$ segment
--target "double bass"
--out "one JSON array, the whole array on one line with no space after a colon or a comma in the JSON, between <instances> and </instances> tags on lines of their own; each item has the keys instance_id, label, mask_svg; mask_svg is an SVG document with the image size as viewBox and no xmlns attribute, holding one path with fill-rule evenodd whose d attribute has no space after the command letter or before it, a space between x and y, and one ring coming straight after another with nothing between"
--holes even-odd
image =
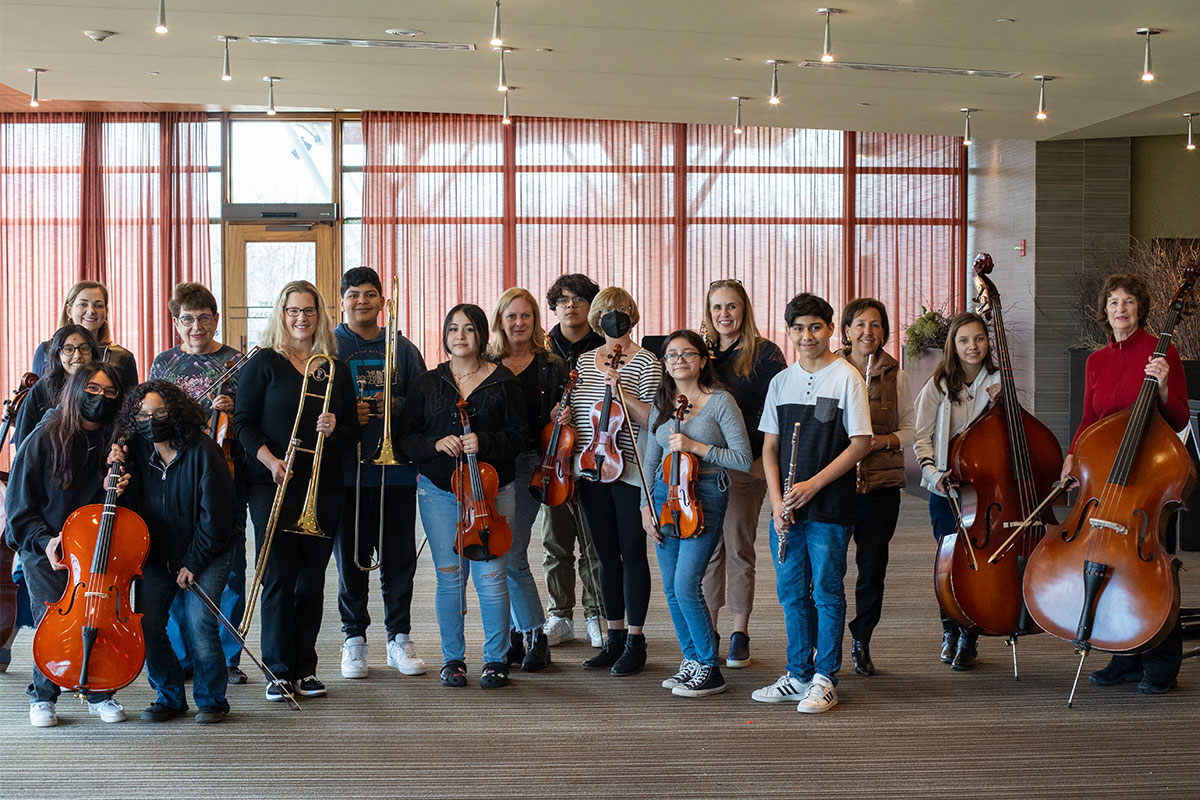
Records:
<instances>
[{"instance_id":1,"label":"double bass","mask_svg":"<svg viewBox=\"0 0 1200 800\"><path fill-rule=\"evenodd\" d=\"M506 520L496 509L495 500L498 489L498 475L494 467L478 460L477 453L467 453L463 464L456 469L452 476L452 490L458 502L459 510L454 551L467 560L488 561L503 555L512 547L512 532ZM467 399L459 399L457 405L464 436L471 434Z\"/></svg>"},{"instance_id":2,"label":"double bass","mask_svg":"<svg viewBox=\"0 0 1200 800\"><path fill-rule=\"evenodd\" d=\"M18 586L12 579L12 572L15 554L7 545L4 539L5 518L3 509L8 478L8 473L0 471L0 649L7 648L15 631L18 612ZM38 379L36 374L29 372L23 375L20 382L13 393L14 397L4 401L3 412L0 416L0 451L2 451L17 414ZM4 661L0 667L7 667L8 662Z\"/></svg>"},{"instance_id":3,"label":"double bass","mask_svg":"<svg viewBox=\"0 0 1200 800\"><path fill-rule=\"evenodd\" d=\"M1061 472L1063 457L1058 440L1048 427L1021 406L1015 383L999 293L989 276L995 266L986 252L976 257L974 271L994 327L995 345L1001 377L1001 391L984 412L950 443L949 463L952 480L957 482L962 524L958 530L941 538L935 563L935 586L938 600L946 614L960 626L974 633L1004 636L1037 632L1024 610L1021 580L1030 554L1054 519L1038 500L1047 495ZM1012 540L1010 534L1033 514L1035 518Z\"/></svg>"},{"instance_id":4,"label":"double bass","mask_svg":"<svg viewBox=\"0 0 1200 800\"><path fill-rule=\"evenodd\" d=\"M659 519L662 536L684 539L694 536L703 530L703 511L697 496L695 482L699 472L699 459L693 453L679 452L667 452L662 465L663 477L668 489L666 501L661 506ZM691 406L686 396L681 394L677 400L677 409L674 415L675 434L680 433L682 421Z\"/></svg>"},{"instance_id":5,"label":"double bass","mask_svg":"<svg viewBox=\"0 0 1200 800\"><path fill-rule=\"evenodd\" d=\"M580 476L587 480L610 483L619 479L624 469L623 455L616 439L625 422L625 411L623 406L614 399L611 385L606 384L604 398L594 404L589 413L594 436L580 456ZM619 369L623 357L621 345L614 344L605 365L611 369Z\"/></svg>"},{"instance_id":6,"label":"double bass","mask_svg":"<svg viewBox=\"0 0 1200 800\"><path fill-rule=\"evenodd\" d=\"M1197 474L1187 450L1158 409L1158 381L1147 375L1133 405L1096 422L1079 435L1074 448L1074 476L1080 484L1076 502L1062 527L1048 533L1032 553L1024 577L1024 597L1031 617L1047 632L1075 644L1082 653L1076 683L1087 653L1093 648L1120 654L1140 653L1162 642L1177 622L1180 602L1179 561L1165 550L1165 533L1171 514L1193 492ZM1194 262L1184 268L1184 280L1175 295L1152 358L1165 357L1179 318L1194 308L1193 288L1200 271Z\"/></svg>"},{"instance_id":7,"label":"double bass","mask_svg":"<svg viewBox=\"0 0 1200 800\"><path fill-rule=\"evenodd\" d=\"M578 371L572 368L553 419L544 426L540 439L543 455L542 460L532 473L528 489L537 502L554 507L568 502L573 498L574 488L570 464L575 442L575 428L560 419L569 406L571 395L578 380Z\"/></svg>"}]
</instances>

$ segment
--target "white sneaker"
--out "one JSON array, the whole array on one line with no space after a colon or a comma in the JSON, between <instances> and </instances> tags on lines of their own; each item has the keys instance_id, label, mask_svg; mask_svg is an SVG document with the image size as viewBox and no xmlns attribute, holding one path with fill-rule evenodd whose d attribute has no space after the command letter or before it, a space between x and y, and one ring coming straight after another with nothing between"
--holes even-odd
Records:
<instances>
[{"instance_id":1,"label":"white sneaker","mask_svg":"<svg viewBox=\"0 0 1200 800\"><path fill-rule=\"evenodd\" d=\"M56 726L58 722L55 703L50 701L36 701L30 703L29 714L30 722L33 727L51 727Z\"/></svg>"},{"instance_id":2,"label":"white sneaker","mask_svg":"<svg viewBox=\"0 0 1200 800\"><path fill-rule=\"evenodd\" d=\"M426 673L426 664L418 655L414 644L407 634L398 634L387 642L387 662L389 666L395 668L402 674L411 676L422 675Z\"/></svg>"},{"instance_id":3,"label":"white sneaker","mask_svg":"<svg viewBox=\"0 0 1200 800\"><path fill-rule=\"evenodd\" d=\"M774 703L794 700L806 692L809 684L792 677L789 673L785 673L771 685L755 690L752 694L752 699L759 702Z\"/></svg>"},{"instance_id":4,"label":"white sneaker","mask_svg":"<svg viewBox=\"0 0 1200 800\"><path fill-rule=\"evenodd\" d=\"M797 711L804 713L821 713L828 710L837 705L838 701L836 690L831 680L826 676L819 674L815 674L807 689L803 698L797 706Z\"/></svg>"},{"instance_id":5,"label":"white sneaker","mask_svg":"<svg viewBox=\"0 0 1200 800\"><path fill-rule=\"evenodd\" d=\"M679 669L676 674L662 681L661 686L665 689L674 689L675 686L685 683L693 677L701 665L699 662L684 658L681 663Z\"/></svg>"},{"instance_id":6,"label":"white sneaker","mask_svg":"<svg viewBox=\"0 0 1200 800\"><path fill-rule=\"evenodd\" d=\"M343 677L349 679L358 679L367 677L368 673L367 654L367 646L365 636L355 636L347 639L342 646L341 671Z\"/></svg>"},{"instance_id":7,"label":"white sneaker","mask_svg":"<svg viewBox=\"0 0 1200 800\"><path fill-rule=\"evenodd\" d=\"M604 645L604 634L599 615L594 615L586 617L586 625L587 633L590 645L594 648L601 649Z\"/></svg>"},{"instance_id":8,"label":"white sneaker","mask_svg":"<svg viewBox=\"0 0 1200 800\"><path fill-rule=\"evenodd\" d=\"M558 616L551 614L543 628L550 646L555 646L573 640L576 636L571 618Z\"/></svg>"},{"instance_id":9,"label":"white sneaker","mask_svg":"<svg viewBox=\"0 0 1200 800\"><path fill-rule=\"evenodd\" d=\"M88 703L89 714L98 715L104 723L116 723L125 721L127 717L122 705L113 699L109 699L102 702L96 703Z\"/></svg>"}]
</instances>

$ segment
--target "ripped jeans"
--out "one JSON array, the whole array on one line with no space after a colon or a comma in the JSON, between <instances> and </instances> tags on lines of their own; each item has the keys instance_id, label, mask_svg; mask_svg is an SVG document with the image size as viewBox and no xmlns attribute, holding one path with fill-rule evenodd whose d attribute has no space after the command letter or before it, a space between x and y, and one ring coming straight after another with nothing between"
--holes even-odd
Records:
<instances>
[{"instance_id":1,"label":"ripped jeans","mask_svg":"<svg viewBox=\"0 0 1200 800\"><path fill-rule=\"evenodd\" d=\"M454 551L458 506L453 493L443 491L422 475L418 480L417 496L421 522L428 540L430 553L436 570L435 607L439 626L443 663L453 660L465 661L466 647L464 629L465 579L473 577L479 604L484 636L483 662L504 662L509 648L509 598L507 588L507 555L487 561L475 562L461 559ZM510 519L514 512L514 485L510 483L499 489L496 499L497 512Z\"/></svg>"}]
</instances>

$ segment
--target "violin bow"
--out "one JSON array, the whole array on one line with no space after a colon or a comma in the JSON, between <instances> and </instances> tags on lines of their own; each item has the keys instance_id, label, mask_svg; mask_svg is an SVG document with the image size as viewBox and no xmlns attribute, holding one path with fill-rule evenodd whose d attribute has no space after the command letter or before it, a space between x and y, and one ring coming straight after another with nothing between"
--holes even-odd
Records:
<instances>
[{"instance_id":1,"label":"violin bow","mask_svg":"<svg viewBox=\"0 0 1200 800\"><path fill-rule=\"evenodd\" d=\"M648 486L639 452L637 446L637 438L633 433L629 413L623 415L625 429L631 440L632 449L642 487L646 497L647 505L651 508L654 527L659 539L659 547L663 546L661 542L662 534L657 517L653 514L654 502ZM623 382L618 381L617 388L621 399L622 407L629 408L623 389Z\"/></svg>"},{"instance_id":2,"label":"violin bow","mask_svg":"<svg viewBox=\"0 0 1200 800\"><path fill-rule=\"evenodd\" d=\"M1060 481L1047 497L1030 513L1028 517L1019 524L1007 540L999 546L988 560L988 563L995 564L1010 550L1017 538L1024 530L1036 524L1042 524L1039 519L1043 511L1067 490L1069 481Z\"/></svg>"},{"instance_id":3,"label":"violin bow","mask_svg":"<svg viewBox=\"0 0 1200 800\"><path fill-rule=\"evenodd\" d=\"M974 548L966 531L966 527L963 521L958 493L954 488L948 488L946 496L950 503L955 517L958 528L958 532L961 533L969 560L969 568L973 571L978 569Z\"/></svg>"}]
</instances>

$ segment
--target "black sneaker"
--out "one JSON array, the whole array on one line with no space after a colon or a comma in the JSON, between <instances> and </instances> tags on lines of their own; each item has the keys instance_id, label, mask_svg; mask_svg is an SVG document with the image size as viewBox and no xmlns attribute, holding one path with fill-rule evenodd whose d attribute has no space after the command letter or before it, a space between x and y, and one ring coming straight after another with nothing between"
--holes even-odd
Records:
<instances>
[{"instance_id":1,"label":"black sneaker","mask_svg":"<svg viewBox=\"0 0 1200 800\"><path fill-rule=\"evenodd\" d=\"M1143 670L1134 666L1138 663L1131 659L1114 657L1106 667L1090 674L1088 679L1091 684L1102 686L1110 686L1130 682L1138 682L1143 680Z\"/></svg>"},{"instance_id":2,"label":"black sneaker","mask_svg":"<svg viewBox=\"0 0 1200 800\"><path fill-rule=\"evenodd\" d=\"M296 689L301 695L308 697L322 697L326 695L326 685L313 675L310 675L297 682Z\"/></svg>"},{"instance_id":3,"label":"black sneaker","mask_svg":"<svg viewBox=\"0 0 1200 800\"><path fill-rule=\"evenodd\" d=\"M248 677L245 672L241 670L239 666L235 665L231 665L227 667L228 677L228 684L233 685L242 685L248 683Z\"/></svg>"},{"instance_id":4,"label":"black sneaker","mask_svg":"<svg viewBox=\"0 0 1200 800\"><path fill-rule=\"evenodd\" d=\"M466 666L464 662L460 660L452 660L445 663L441 669L440 674L441 683L445 686L458 688L466 686Z\"/></svg>"},{"instance_id":5,"label":"black sneaker","mask_svg":"<svg viewBox=\"0 0 1200 800\"><path fill-rule=\"evenodd\" d=\"M699 697L724 692L727 687L718 666L700 665L693 676L686 683L681 683L672 688L672 694L687 697Z\"/></svg>"},{"instance_id":6,"label":"black sneaker","mask_svg":"<svg viewBox=\"0 0 1200 800\"><path fill-rule=\"evenodd\" d=\"M285 691L289 693L293 688L291 682L286 680L281 680L269 682L266 687L265 696L268 701L277 702L282 702L285 698Z\"/></svg>"},{"instance_id":7,"label":"black sneaker","mask_svg":"<svg viewBox=\"0 0 1200 800\"><path fill-rule=\"evenodd\" d=\"M1177 687L1177 680L1173 678L1165 682L1160 682L1152 680L1148 675L1141 679L1138 685L1138 691L1143 694L1150 694L1155 695L1160 694L1164 694L1171 691Z\"/></svg>"},{"instance_id":8,"label":"black sneaker","mask_svg":"<svg viewBox=\"0 0 1200 800\"><path fill-rule=\"evenodd\" d=\"M750 662L749 635L739 631L735 631L731 636L728 650L726 658L726 666L729 668L741 668L747 666Z\"/></svg>"},{"instance_id":9,"label":"black sneaker","mask_svg":"<svg viewBox=\"0 0 1200 800\"><path fill-rule=\"evenodd\" d=\"M673 689L678 685L684 684L692 678L697 670L700 666L699 662L684 658L681 662L679 669L674 675L662 681L661 686L666 689Z\"/></svg>"},{"instance_id":10,"label":"black sneaker","mask_svg":"<svg viewBox=\"0 0 1200 800\"><path fill-rule=\"evenodd\" d=\"M162 722L183 716L187 710L186 708L174 708L155 702L145 709L140 716L142 720L154 722Z\"/></svg>"},{"instance_id":11,"label":"black sneaker","mask_svg":"<svg viewBox=\"0 0 1200 800\"><path fill-rule=\"evenodd\" d=\"M214 724L222 722L225 717L227 712L220 707L201 707L193 719L196 724Z\"/></svg>"}]
</instances>

